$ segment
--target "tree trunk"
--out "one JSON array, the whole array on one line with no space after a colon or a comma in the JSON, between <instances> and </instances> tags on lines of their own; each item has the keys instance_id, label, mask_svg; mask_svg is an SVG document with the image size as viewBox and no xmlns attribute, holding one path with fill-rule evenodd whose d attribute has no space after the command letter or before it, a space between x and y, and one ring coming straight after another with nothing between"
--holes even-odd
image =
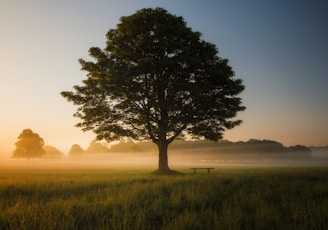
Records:
<instances>
[{"instance_id":1,"label":"tree trunk","mask_svg":"<svg viewBox=\"0 0 328 230\"><path fill-rule=\"evenodd\" d=\"M171 171L168 165L168 153L167 155L168 145L169 143L166 141L158 141L158 143L156 143L159 151L159 166L158 170L161 172L167 172Z\"/></svg>"}]
</instances>

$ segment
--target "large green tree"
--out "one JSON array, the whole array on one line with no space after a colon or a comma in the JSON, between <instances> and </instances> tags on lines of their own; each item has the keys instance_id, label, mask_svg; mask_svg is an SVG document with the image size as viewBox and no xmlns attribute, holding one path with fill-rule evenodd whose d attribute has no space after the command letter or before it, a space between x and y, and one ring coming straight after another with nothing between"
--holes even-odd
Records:
<instances>
[{"instance_id":1,"label":"large green tree","mask_svg":"<svg viewBox=\"0 0 328 230\"><path fill-rule=\"evenodd\" d=\"M15 142L16 148L13 152L13 153L12 157L17 158L38 158L44 156L46 152L43 148L44 144L44 143L43 139L38 135L40 134L35 133L30 129L24 129L18 137L18 141L16 143Z\"/></svg>"},{"instance_id":2,"label":"large green tree","mask_svg":"<svg viewBox=\"0 0 328 230\"><path fill-rule=\"evenodd\" d=\"M77 105L78 109L74 115L83 121L76 125L85 131L93 130L99 139L113 140L128 139L143 140L150 139L158 146L159 154L159 171L169 172L167 149L169 144L179 137L201 137L216 141L222 138L223 131L241 124L241 120L233 120L237 113L245 109L238 95L243 91L244 87L240 79L234 79L234 73L227 60L219 57L216 46L201 39L201 34L187 27L183 18L168 13L165 9L159 8L153 9L149 8L140 10L130 16L122 17L116 29L110 29L107 35L107 43L106 48L102 49L95 47L88 49L93 61L79 60L83 70L87 72L87 77L81 86L76 85L72 92L66 91L61 93L63 97Z\"/></svg>"}]
</instances>

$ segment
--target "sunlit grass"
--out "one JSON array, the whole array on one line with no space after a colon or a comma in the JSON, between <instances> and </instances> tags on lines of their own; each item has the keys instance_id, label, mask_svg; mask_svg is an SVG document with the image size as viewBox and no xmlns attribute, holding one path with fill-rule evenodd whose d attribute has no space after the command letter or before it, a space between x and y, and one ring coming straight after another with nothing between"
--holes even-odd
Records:
<instances>
[{"instance_id":1,"label":"sunlit grass","mask_svg":"<svg viewBox=\"0 0 328 230\"><path fill-rule=\"evenodd\" d=\"M224 168L215 170L210 174L205 173L193 174L186 169L181 170L184 174L167 176L153 175L151 171L123 170L78 169L26 170L2 171L0 177L0 229L328 229L328 168Z\"/></svg>"}]
</instances>

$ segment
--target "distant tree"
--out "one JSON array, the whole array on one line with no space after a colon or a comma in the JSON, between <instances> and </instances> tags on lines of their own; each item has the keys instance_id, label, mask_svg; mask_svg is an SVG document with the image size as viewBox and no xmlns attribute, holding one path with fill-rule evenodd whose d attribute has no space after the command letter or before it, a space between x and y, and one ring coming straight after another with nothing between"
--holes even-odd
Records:
<instances>
[{"instance_id":1,"label":"distant tree","mask_svg":"<svg viewBox=\"0 0 328 230\"><path fill-rule=\"evenodd\" d=\"M296 146L292 146L288 147L288 151L292 156L301 157L310 157L312 156L312 152L311 149L305 146L299 145L294 145Z\"/></svg>"},{"instance_id":2,"label":"distant tree","mask_svg":"<svg viewBox=\"0 0 328 230\"><path fill-rule=\"evenodd\" d=\"M109 141L126 139L143 140L150 140L157 145L159 153L159 172L170 172L167 153L168 147L177 137L182 138L187 137L204 138L216 141L222 138L223 132L241 124L242 120L231 120L236 116L237 112L245 109L238 95L243 91L244 87L240 79L234 79L234 73L227 60L219 57L216 46L201 39L201 33L192 31L186 24L182 17L178 17L161 8L154 9L142 9L130 16L122 17L116 29L111 29L107 34L107 47L103 50L96 47L90 48L89 53L96 61L79 60L83 70L88 72L87 77L82 86L74 86L74 92L61 92L63 97L79 106L74 115L83 121L76 125L85 131L92 130L96 133L98 141L104 139Z\"/></svg>"},{"instance_id":3,"label":"distant tree","mask_svg":"<svg viewBox=\"0 0 328 230\"><path fill-rule=\"evenodd\" d=\"M18 136L18 140L15 144L16 148L13 152L13 153L12 157L17 158L39 158L45 155L46 152L43 148L44 142L42 138L36 133L35 133L30 129L24 129L20 135Z\"/></svg>"},{"instance_id":4,"label":"distant tree","mask_svg":"<svg viewBox=\"0 0 328 230\"><path fill-rule=\"evenodd\" d=\"M122 141L118 143L110 146L110 152L116 153L118 152L122 153L137 152L152 152L156 151L155 147L151 141L134 142L132 141Z\"/></svg>"},{"instance_id":5,"label":"distant tree","mask_svg":"<svg viewBox=\"0 0 328 230\"><path fill-rule=\"evenodd\" d=\"M280 143L275 141L269 140L264 140L250 139L249 141L245 142L237 142L235 145L235 150L241 153L255 153L260 154L258 153L271 154L276 154L280 153L282 154L286 153L286 147L285 147Z\"/></svg>"},{"instance_id":6,"label":"distant tree","mask_svg":"<svg viewBox=\"0 0 328 230\"><path fill-rule=\"evenodd\" d=\"M44 146L43 149L45 150L45 154L44 157L48 159L57 159L63 157L64 154L59 150L56 148L52 146Z\"/></svg>"},{"instance_id":7,"label":"distant tree","mask_svg":"<svg viewBox=\"0 0 328 230\"><path fill-rule=\"evenodd\" d=\"M118 152L122 153L126 153L131 152L131 151L134 147L136 144L135 142L131 141L119 141L121 142L112 145L110 149L111 152L119 153Z\"/></svg>"},{"instance_id":8,"label":"distant tree","mask_svg":"<svg viewBox=\"0 0 328 230\"><path fill-rule=\"evenodd\" d=\"M87 152L92 153L106 153L110 152L110 150L107 146L102 143L96 141L92 141L87 149Z\"/></svg>"},{"instance_id":9,"label":"distant tree","mask_svg":"<svg viewBox=\"0 0 328 230\"><path fill-rule=\"evenodd\" d=\"M82 155L85 151L79 146L81 145L75 144L74 143L71 147L71 149L69 151L69 155L72 156L77 156Z\"/></svg>"}]
</instances>

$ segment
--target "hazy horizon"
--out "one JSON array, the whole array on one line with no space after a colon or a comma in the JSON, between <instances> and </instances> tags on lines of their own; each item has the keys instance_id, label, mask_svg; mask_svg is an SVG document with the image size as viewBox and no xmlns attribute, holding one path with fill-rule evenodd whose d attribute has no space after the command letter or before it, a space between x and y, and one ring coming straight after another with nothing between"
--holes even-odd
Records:
<instances>
[{"instance_id":1,"label":"hazy horizon","mask_svg":"<svg viewBox=\"0 0 328 230\"><path fill-rule=\"evenodd\" d=\"M123 153L91 154L84 154L83 156L75 157L65 155L62 159L52 159L36 158L28 160L29 159L16 159L2 156L0 159L0 171L25 169L26 170L49 170L53 169L68 170L95 169L100 169L124 171L129 170L155 170L158 166L158 155L155 151L151 153L137 153L133 154ZM300 159L283 158L279 159L265 158L262 157L256 158L243 157L239 154L229 154L217 155L215 158L213 154L207 154L203 152L199 152L199 159L189 158L187 154L176 151L171 151L168 156L170 169L187 170L193 167L214 167L215 169L239 167L309 167L328 167L328 155L324 156Z\"/></svg>"},{"instance_id":2,"label":"hazy horizon","mask_svg":"<svg viewBox=\"0 0 328 230\"><path fill-rule=\"evenodd\" d=\"M178 141L172 144L168 151L169 165L175 168L204 167L234 167L241 166L250 167L254 166L259 167L301 167L306 166L313 167L328 166L328 146L321 148L311 148L311 152L305 152L299 148L296 152L278 142L266 140L261 141L256 140L241 143L233 142L213 143L209 141L200 141L192 143L188 142ZM5 169L17 169L21 168L40 169L58 169L101 168L114 170L119 169L155 169L158 163L158 154L156 146L149 141L140 144L131 142L127 143L121 143L110 146L104 143L101 145L90 146L82 152L72 154L61 151L57 156L52 154L34 158L13 158L9 155L0 154L0 168Z\"/></svg>"},{"instance_id":3,"label":"hazy horizon","mask_svg":"<svg viewBox=\"0 0 328 230\"><path fill-rule=\"evenodd\" d=\"M57 146L53 145L50 145L46 143L45 142L44 147L53 147L57 149L59 151L65 156L69 156L69 152L72 146L76 144L80 146L85 152L85 154L89 155L98 152L92 152L90 149L88 152L88 149L94 141L95 140L89 140L91 141L84 145L81 145L77 143L73 143L67 148L61 148ZM233 143L243 142L246 143L252 140L261 141L273 141L281 144L285 147L287 148L293 146L299 145L304 146L309 148L320 147L327 147L328 149L328 145L316 146L308 146L300 144L299 144L288 146L285 145L275 140L260 139L262 140L252 138L246 141L231 141L224 139L218 141L217 143L213 141L207 141L207 143L211 143L216 144L224 143L227 141ZM110 142L104 141L97 141L97 143L101 143L103 146L107 146L111 151L112 147L116 147L121 142L117 141ZM9 158L11 158L12 154L16 147L13 145L12 149L11 149L7 151L0 152L0 160L3 156L4 159ZM145 151L146 153L151 152L157 153L157 148L155 144L150 141L149 142L151 145L151 150L147 150ZM169 153L172 152L172 145L176 145L175 144L180 142L182 140L175 140L174 142L169 145ZM193 148L188 147L188 142L193 142L197 140L185 140L186 144L186 150L190 150ZM126 152L127 153L128 153L132 150L127 147ZM106 154L111 154L114 152L110 152L108 153L103 153ZM175 151L176 153L176 149L174 147L173 151ZM206 150L206 146L204 149ZM134 142L137 143L139 142ZM142 149L141 152L143 151Z\"/></svg>"}]
</instances>

